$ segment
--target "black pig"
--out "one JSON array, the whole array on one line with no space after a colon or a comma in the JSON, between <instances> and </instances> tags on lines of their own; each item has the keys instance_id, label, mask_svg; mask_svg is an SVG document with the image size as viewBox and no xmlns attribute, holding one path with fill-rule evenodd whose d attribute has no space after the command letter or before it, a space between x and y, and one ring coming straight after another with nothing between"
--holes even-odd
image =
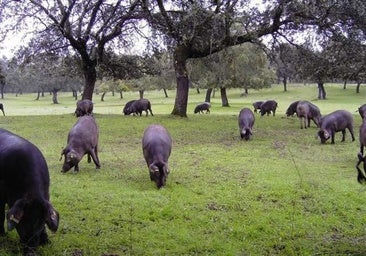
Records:
<instances>
[{"instance_id":1,"label":"black pig","mask_svg":"<svg viewBox=\"0 0 366 256\"><path fill-rule=\"evenodd\" d=\"M249 140L252 135L252 130L255 120L254 113L248 108L243 108L240 112L238 118L238 123L239 127L240 135L242 139Z\"/></svg>"},{"instance_id":2,"label":"black pig","mask_svg":"<svg viewBox=\"0 0 366 256\"><path fill-rule=\"evenodd\" d=\"M321 114L319 108L315 105L311 103L308 101L299 101L297 105L296 112L298 117L300 121L300 127L301 129L305 128L310 127L310 120L313 120L317 127L319 127L321 118Z\"/></svg>"},{"instance_id":3,"label":"black pig","mask_svg":"<svg viewBox=\"0 0 366 256\"><path fill-rule=\"evenodd\" d=\"M209 102L205 102L197 105L196 106L194 110L194 114L199 113L203 113L205 109L207 115L207 113L210 113L210 109L211 105Z\"/></svg>"},{"instance_id":4,"label":"black pig","mask_svg":"<svg viewBox=\"0 0 366 256\"><path fill-rule=\"evenodd\" d=\"M59 222L59 214L52 206L49 200L49 188L50 182L48 166L42 154L38 148L30 142L4 129L0 129L0 222L0 235L4 235L5 205L7 204L9 209L6 217L8 231L16 229L21 241L25 255L34 255L36 248L40 245L46 244L48 241L45 225L53 232L57 231Z\"/></svg>"},{"instance_id":5,"label":"black pig","mask_svg":"<svg viewBox=\"0 0 366 256\"><path fill-rule=\"evenodd\" d=\"M168 159L171 153L172 145L172 139L169 133L163 126L159 125L149 125L145 130L143 136L142 143L143 155L149 170L150 178L153 182L154 181L159 189L166 185L166 179L169 173L168 164Z\"/></svg>"},{"instance_id":6,"label":"black pig","mask_svg":"<svg viewBox=\"0 0 366 256\"><path fill-rule=\"evenodd\" d=\"M0 110L2 111L3 115L4 117L5 115L4 107L2 103L0 103Z\"/></svg>"},{"instance_id":7,"label":"black pig","mask_svg":"<svg viewBox=\"0 0 366 256\"><path fill-rule=\"evenodd\" d=\"M67 172L73 167L76 172L79 171L78 164L81 160L84 155L88 153L88 162L91 162L90 156L95 164L97 169L101 168L98 156L98 144L99 130L94 118L91 116L81 116L75 124L71 129L68 135L67 146L62 150L60 159L61 161L63 154L65 157L64 163L62 168L62 172Z\"/></svg>"},{"instance_id":8,"label":"black pig","mask_svg":"<svg viewBox=\"0 0 366 256\"><path fill-rule=\"evenodd\" d=\"M271 112L272 112L274 117L275 115L276 109L278 105L276 101L272 100L267 100L261 104L260 109L261 116L264 116L266 113L268 117Z\"/></svg>"},{"instance_id":9,"label":"black pig","mask_svg":"<svg viewBox=\"0 0 366 256\"><path fill-rule=\"evenodd\" d=\"M318 131L318 135L320 139L322 144L324 144L330 137L331 139L331 143L334 144L334 139L335 133L341 131L342 133L342 142L345 141L345 135L346 131L344 130L348 129L351 135L353 141L355 140L354 136L353 127L353 118L351 113L347 111L343 110L337 110L323 117L322 117L321 121L320 130Z\"/></svg>"},{"instance_id":10,"label":"black pig","mask_svg":"<svg viewBox=\"0 0 366 256\"><path fill-rule=\"evenodd\" d=\"M148 116L148 112L149 110L152 117L153 115L150 101L146 99L139 99L131 103L130 107L127 108L125 114L126 115L134 114L142 116L142 111L144 111L146 112L146 116Z\"/></svg>"},{"instance_id":11,"label":"black pig","mask_svg":"<svg viewBox=\"0 0 366 256\"><path fill-rule=\"evenodd\" d=\"M75 114L77 118L78 117L86 115L92 115L93 109L93 103L92 101L88 99L83 99L85 100L79 100L76 104L77 108L76 106Z\"/></svg>"},{"instance_id":12,"label":"black pig","mask_svg":"<svg viewBox=\"0 0 366 256\"><path fill-rule=\"evenodd\" d=\"M366 145L366 124L365 119L364 119L360 127L359 132L360 151L358 154L358 161L356 165L356 168L358 172L358 176L357 179L359 183L366 183L366 178L365 174L366 170L366 163L364 155L364 148ZM363 163L363 172L359 167L359 166L362 161Z\"/></svg>"},{"instance_id":13,"label":"black pig","mask_svg":"<svg viewBox=\"0 0 366 256\"><path fill-rule=\"evenodd\" d=\"M257 112L258 108L260 111L261 104L262 106L263 101L257 101L252 104L252 105L254 109L254 112Z\"/></svg>"},{"instance_id":14,"label":"black pig","mask_svg":"<svg viewBox=\"0 0 366 256\"><path fill-rule=\"evenodd\" d=\"M362 119L365 117L366 109L366 104L361 105L358 109L358 111Z\"/></svg>"},{"instance_id":15,"label":"black pig","mask_svg":"<svg viewBox=\"0 0 366 256\"><path fill-rule=\"evenodd\" d=\"M297 106L299 102L300 101L296 101L292 103L291 103L286 111L286 113L287 117L292 116L297 113Z\"/></svg>"},{"instance_id":16,"label":"black pig","mask_svg":"<svg viewBox=\"0 0 366 256\"><path fill-rule=\"evenodd\" d=\"M123 109L124 116L125 115L129 115L131 114L128 109L132 106L131 105L137 100L130 100L132 101L128 101L125 105Z\"/></svg>"}]
</instances>

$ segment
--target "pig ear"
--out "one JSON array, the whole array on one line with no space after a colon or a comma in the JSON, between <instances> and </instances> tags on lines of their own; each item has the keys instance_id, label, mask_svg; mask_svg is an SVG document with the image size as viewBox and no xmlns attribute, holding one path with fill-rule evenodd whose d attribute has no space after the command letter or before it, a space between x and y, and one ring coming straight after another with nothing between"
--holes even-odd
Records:
<instances>
[{"instance_id":1,"label":"pig ear","mask_svg":"<svg viewBox=\"0 0 366 256\"><path fill-rule=\"evenodd\" d=\"M61 155L61 156L59 160L60 162L62 160L62 156L65 155L66 155L66 148L64 148L63 150L62 148Z\"/></svg>"},{"instance_id":2,"label":"pig ear","mask_svg":"<svg viewBox=\"0 0 366 256\"><path fill-rule=\"evenodd\" d=\"M26 203L24 199L20 199L18 200L17 200L13 206L12 206L7 215L7 227L8 231L12 231L21 220L24 214L24 208Z\"/></svg>"},{"instance_id":3,"label":"pig ear","mask_svg":"<svg viewBox=\"0 0 366 256\"><path fill-rule=\"evenodd\" d=\"M46 224L48 227L52 232L56 232L58 228L59 224L59 214L52 206L48 201L46 207L47 207L47 211Z\"/></svg>"},{"instance_id":4,"label":"pig ear","mask_svg":"<svg viewBox=\"0 0 366 256\"><path fill-rule=\"evenodd\" d=\"M149 169L151 173L158 173L159 171L159 169L155 162L154 161L151 165L150 163Z\"/></svg>"}]
</instances>

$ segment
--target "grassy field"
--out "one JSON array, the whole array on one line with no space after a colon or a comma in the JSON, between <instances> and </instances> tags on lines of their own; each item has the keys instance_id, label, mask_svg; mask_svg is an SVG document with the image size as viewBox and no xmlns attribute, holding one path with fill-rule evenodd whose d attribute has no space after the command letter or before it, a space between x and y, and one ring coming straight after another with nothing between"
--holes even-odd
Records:
<instances>
[{"instance_id":1,"label":"grassy field","mask_svg":"<svg viewBox=\"0 0 366 256\"><path fill-rule=\"evenodd\" d=\"M79 165L80 173L61 173L60 153L66 142L67 133L77 119L72 114L76 107L70 93L60 93L58 105L53 105L49 95L34 102L35 95L5 96L3 102L7 116L0 116L0 126L23 136L39 147L47 159L51 178L51 202L61 215L59 230L53 234L49 232L51 244L38 248L39 255L110 255L344 255L366 255L366 192L364 187L357 183L355 166L359 149L358 130L361 120L356 110L361 104L366 103L364 88L357 95L353 86L344 91L341 85L326 85L328 100L317 101L317 87L311 86L292 85L287 93L279 86L259 91L251 91L247 97L240 97L241 90L228 90L230 107L222 108L219 91L212 100L211 115L194 115L193 110L196 104L203 101L206 92L199 94L192 90L189 97L188 118L172 117L170 113L173 107L175 95L173 91L168 92L170 98L165 98L162 91L146 92L145 96L152 102L154 117L141 117L125 116L121 114L123 106L127 101L138 97L137 93L125 93L123 100L117 96L107 95L103 103L96 94L94 100L94 113L100 129L99 151L102 168L96 172L94 164L88 164L85 157ZM298 118L285 118L285 111L291 102L300 99L314 101L324 115L338 109L346 109L354 114L356 142L352 142L347 130L346 142L340 143L341 134L337 134L335 144L322 145L315 136L317 131L313 123L311 128L300 130ZM150 181L147 168L142 155L141 140L144 129L151 123L163 124L170 132L174 141L173 151L169 161L171 172L167 180L167 186L160 190ZM240 108L251 107L252 101L274 99L280 103L276 116L256 117L252 141L240 141L239 136L237 118ZM22 255L16 232L12 231L0 239L0 255Z\"/></svg>"}]
</instances>

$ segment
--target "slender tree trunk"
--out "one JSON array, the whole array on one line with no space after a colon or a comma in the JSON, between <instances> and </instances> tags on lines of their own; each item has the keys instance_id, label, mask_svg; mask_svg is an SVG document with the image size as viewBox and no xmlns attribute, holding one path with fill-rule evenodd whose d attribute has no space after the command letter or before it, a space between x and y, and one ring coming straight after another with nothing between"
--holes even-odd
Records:
<instances>
[{"instance_id":1,"label":"slender tree trunk","mask_svg":"<svg viewBox=\"0 0 366 256\"><path fill-rule=\"evenodd\" d=\"M346 89L347 81L347 80L346 78L343 85L343 89Z\"/></svg>"},{"instance_id":2,"label":"slender tree trunk","mask_svg":"<svg viewBox=\"0 0 366 256\"><path fill-rule=\"evenodd\" d=\"M163 87L164 94L167 99L168 97L167 90L164 88Z\"/></svg>"},{"instance_id":3,"label":"slender tree trunk","mask_svg":"<svg viewBox=\"0 0 366 256\"><path fill-rule=\"evenodd\" d=\"M182 46L178 46L175 50L174 55L175 70L177 85L177 89L174 107L171 114L183 117L187 117L188 91L189 93L189 82L188 73L186 67L186 61L188 58L188 49Z\"/></svg>"},{"instance_id":4,"label":"slender tree trunk","mask_svg":"<svg viewBox=\"0 0 366 256\"><path fill-rule=\"evenodd\" d=\"M205 102L210 102L211 98L211 94L213 90L213 88L208 88L206 92Z\"/></svg>"},{"instance_id":5,"label":"slender tree trunk","mask_svg":"<svg viewBox=\"0 0 366 256\"><path fill-rule=\"evenodd\" d=\"M1 99L4 99L4 91L5 83L0 82L0 87L1 95Z\"/></svg>"},{"instance_id":6,"label":"slender tree trunk","mask_svg":"<svg viewBox=\"0 0 366 256\"><path fill-rule=\"evenodd\" d=\"M327 99L326 98L326 92L324 87L324 83L320 81L319 83L318 81L318 99L323 100Z\"/></svg>"},{"instance_id":7,"label":"slender tree trunk","mask_svg":"<svg viewBox=\"0 0 366 256\"><path fill-rule=\"evenodd\" d=\"M37 96L35 100L39 100L41 92L39 90L37 93Z\"/></svg>"},{"instance_id":8,"label":"slender tree trunk","mask_svg":"<svg viewBox=\"0 0 366 256\"><path fill-rule=\"evenodd\" d=\"M140 99L143 99L144 95L144 90L139 90L139 95Z\"/></svg>"},{"instance_id":9,"label":"slender tree trunk","mask_svg":"<svg viewBox=\"0 0 366 256\"><path fill-rule=\"evenodd\" d=\"M287 90L287 77L284 77L283 80L284 91L286 92Z\"/></svg>"},{"instance_id":10,"label":"slender tree trunk","mask_svg":"<svg viewBox=\"0 0 366 256\"><path fill-rule=\"evenodd\" d=\"M96 80L96 70L95 65L96 65L94 61L85 61L84 59L83 68L83 72L85 80L85 84L84 89L82 96L82 99L87 99L92 100L93 94L94 89Z\"/></svg>"},{"instance_id":11,"label":"slender tree trunk","mask_svg":"<svg viewBox=\"0 0 366 256\"><path fill-rule=\"evenodd\" d=\"M78 95L77 94L77 90L73 89L72 90L72 94L75 100L77 100Z\"/></svg>"},{"instance_id":12,"label":"slender tree trunk","mask_svg":"<svg viewBox=\"0 0 366 256\"><path fill-rule=\"evenodd\" d=\"M222 104L223 107L229 107L228 98L227 99L226 88L224 87L220 87L221 96Z\"/></svg>"},{"instance_id":13,"label":"slender tree trunk","mask_svg":"<svg viewBox=\"0 0 366 256\"><path fill-rule=\"evenodd\" d=\"M197 94L200 94L200 90L197 86L196 91L197 89Z\"/></svg>"},{"instance_id":14,"label":"slender tree trunk","mask_svg":"<svg viewBox=\"0 0 366 256\"><path fill-rule=\"evenodd\" d=\"M360 87L361 83L359 80L357 83L356 89L356 93L359 93L360 91Z\"/></svg>"},{"instance_id":15,"label":"slender tree trunk","mask_svg":"<svg viewBox=\"0 0 366 256\"><path fill-rule=\"evenodd\" d=\"M120 95L120 99L123 99L123 91L121 90L119 91Z\"/></svg>"},{"instance_id":16,"label":"slender tree trunk","mask_svg":"<svg viewBox=\"0 0 366 256\"><path fill-rule=\"evenodd\" d=\"M53 104L59 104L58 101L57 97L58 89L53 89L52 92L52 98Z\"/></svg>"},{"instance_id":17,"label":"slender tree trunk","mask_svg":"<svg viewBox=\"0 0 366 256\"><path fill-rule=\"evenodd\" d=\"M103 92L101 97L101 101L104 102L104 98L106 94L106 92Z\"/></svg>"}]
</instances>

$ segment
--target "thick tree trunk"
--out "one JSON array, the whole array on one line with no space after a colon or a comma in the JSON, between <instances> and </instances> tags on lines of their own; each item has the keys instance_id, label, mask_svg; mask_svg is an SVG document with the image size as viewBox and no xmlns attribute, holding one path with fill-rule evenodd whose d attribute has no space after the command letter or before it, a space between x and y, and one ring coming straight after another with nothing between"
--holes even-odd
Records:
<instances>
[{"instance_id":1,"label":"thick tree trunk","mask_svg":"<svg viewBox=\"0 0 366 256\"><path fill-rule=\"evenodd\" d=\"M57 97L58 89L53 89L52 92L52 98L53 104L59 104L58 101Z\"/></svg>"},{"instance_id":2,"label":"thick tree trunk","mask_svg":"<svg viewBox=\"0 0 366 256\"><path fill-rule=\"evenodd\" d=\"M144 90L139 90L139 95L140 99L143 99L144 95Z\"/></svg>"},{"instance_id":3,"label":"thick tree trunk","mask_svg":"<svg viewBox=\"0 0 366 256\"><path fill-rule=\"evenodd\" d=\"M220 87L221 96L222 104L223 107L229 107L228 98L227 99L226 88L224 87Z\"/></svg>"},{"instance_id":4,"label":"thick tree trunk","mask_svg":"<svg viewBox=\"0 0 366 256\"><path fill-rule=\"evenodd\" d=\"M82 98L83 99L87 99L92 100L93 94L94 89L96 80L96 71L95 64L93 61L89 61L89 62L84 61L83 68L83 72L85 80L85 84L83 93Z\"/></svg>"},{"instance_id":5,"label":"thick tree trunk","mask_svg":"<svg viewBox=\"0 0 366 256\"><path fill-rule=\"evenodd\" d=\"M211 98L211 95L213 88L208 88L206 92L205 102L210 102Z\"/></svg>"},{"instance_id":6,"label":"thick tree trunk","mask_svg":"<svg viewBox=\"0 0 366 256\"><path fill-rule=\"evenodd\" d=\"M4 99L4 91L5 83L0 83L1 97L1 99Z\"/></svg>"},{"instance_id":7,"label":"thick tree trunk","mask_svg":"<svg viewBox=\"0 0 366 256\"><path fill-rule=\"evenodd\" d=\"M326 98L326 92L324 87L324 83L322 82L318 82L318 99L323 100L327 99Z\"/></svg>"},{"instance_id":8,"label":"thick tree trunk","mask_svg":"<svg viewBox=\"0 0 366 256\"><path fill-rule=\"evenodd\" d=\"M188 73L186 67L187 53L187 49L181 46L179 46L175 49L174 56L175 70L177 85L175 102L174 107L171 114L183 117L187 117L188 91L189 93L189 82Z\"/></svg>"}]
</instances>

